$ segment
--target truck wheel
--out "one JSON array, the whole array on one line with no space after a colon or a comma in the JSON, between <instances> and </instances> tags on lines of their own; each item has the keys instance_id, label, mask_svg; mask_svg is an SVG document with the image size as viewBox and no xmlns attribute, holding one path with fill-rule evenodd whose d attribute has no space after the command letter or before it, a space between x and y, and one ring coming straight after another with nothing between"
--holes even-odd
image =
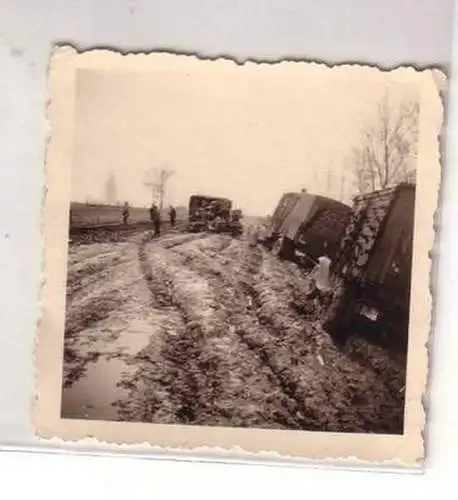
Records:
<instances>
[{"instance_id":1,"label":"truck wheel","mask_svg":"<svg viewBox=\"0 0 458 500\"><path fill-rule=\"evenodd\" d=\"M337 286L330 303L323 315L322 320L323 327L337 343L344 343L348 335L348 329L354 316L353 310L354 292L354 287L344 283L342 283Z\"/></svg>"}]
</instances>

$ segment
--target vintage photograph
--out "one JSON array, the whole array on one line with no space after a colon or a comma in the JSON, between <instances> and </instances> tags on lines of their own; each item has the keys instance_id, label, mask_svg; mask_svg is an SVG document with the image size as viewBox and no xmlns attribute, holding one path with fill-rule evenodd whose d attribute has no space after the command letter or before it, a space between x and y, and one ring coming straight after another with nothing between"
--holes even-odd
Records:
<instances>
[{"instance_id":1,"label":"vintage photograph","mask_svg":"<svg viewBox=\"0 0 458 500\"><path fill-rule=\"evenodd\" d=\"M56 245L48 251L57 257L45 273L45 288L54 264L59 270L47 295L54 308L42 345L53 345L55 373L43 378L59 380L57 418L68 421L230 428L286 431L323 433L404 436L409 399L420 412L426 366L429 310L428 253L433 243L433 217L438 186L441 97L446 82L442 73L401 68L389 71L355 65L331 67L310 63L247 64L164 54L142 56L95 52L81 54L63 49L55 55L50 114L51 136L48 174L48 232ZM425 312L413 328L413 289L419 294L418 311ZM408 378L408 367L420 356L419 379ZM420 437L423 417L413 417ZM409 397L410 383L420 389ZM53 107L53 98L60 102L59 113Z\"/></svg>"}]
</instances>

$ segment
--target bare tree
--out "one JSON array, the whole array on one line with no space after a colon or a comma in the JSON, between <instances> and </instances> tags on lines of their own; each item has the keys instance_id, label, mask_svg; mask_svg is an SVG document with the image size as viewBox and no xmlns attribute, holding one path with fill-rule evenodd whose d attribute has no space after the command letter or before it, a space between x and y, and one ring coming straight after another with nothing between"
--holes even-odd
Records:
<instances>
[{"instance_id":1,"label":"bare tree","mask_svg":"<svg viewBox=\"0 0 458 500\"><path fill-rule=\"evenodd\" d=\"M327 174L326 179L326 190L329 195L332 191L333 179L332 167L330 166L328 166Z\"/></svg>"},{"instance_id":2,"label":"bare tree","mask_svg":"<svg viewBox=\"0 0 458 500\"><path fill-rule=\"evenodd\" d=\"M419 102L411 100L405 101L396 109L390 106L388 94L378 107L378 112L373 124L369 124L363 131L360 145L352 150L351 162L355 176L357 190L361 193L373 191L411 180L415 174L416 166L418 134Z\"/></svg>"},{"instance_id":3,"label":"bare tree","mask_svg":"<svg viewBox=\"0 0 458 500\"><path fill-rule=\"evenodd\" d=\"M166 192L167 183L170 178L174 175L175 171L165 167L160 168L154 168L148 171L146 179L144 183L151 190L152 198L153 202L157 202L161 211L163 210L164 201Z\"/></svg>"},{"instance_id":4,"label":"bare tree","mask_svg":"<svg viewBox=\"0 0 458 500\"><path fill-rule=\"evenodd\" d=\"M340 177L339 180L339 198L338 196L339 201L344 202L345 202L346 196L346 178L344 172L342 172Z\"/></svg>"},{"instance_id":5,"label":"bare tree","mask_svg":"<svg viewBox=\"0 0 458 500\"><path fill-rule=\"evenodd\" d=\"M113 205L117 204L118 201L117 188L116 180L114 174L110 172L106 182L105 185L105 200L109 205Z\"/></svg>"}]
</instances>

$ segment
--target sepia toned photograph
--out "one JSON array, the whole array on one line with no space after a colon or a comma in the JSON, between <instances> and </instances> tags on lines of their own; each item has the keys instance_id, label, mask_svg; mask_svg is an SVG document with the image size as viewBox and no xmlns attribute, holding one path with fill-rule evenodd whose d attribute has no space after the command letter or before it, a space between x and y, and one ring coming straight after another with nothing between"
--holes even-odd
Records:
<instances>
[{"instance_id":1,"label":"sepia toned photograph","mask_svg":"<svg viewBox=\"0 0 458 500\"><path fill-rule=\"evenodd\" d=\"M373 449L364 436L398 439L393 449L381 439L379 458L401 458L404 437L413 448L413 461L422 456L423 413L421 399L425 389L431 306L429 253L434 243L433 220L440 180L439 145L445 77L440 71L403 68L388 71L356 65L330 67L313 63L239 64L226 60L210 61L170 54L128 55L97 51L80 54L66 47L55 52L51 66L50 137L47 160L47 193L45 203L43 313L37 350L39 427L47 437L94 436L109 440L102 430L116 423L116 442L130 442L138 428L138 440L166 446L163 427L176 430L171 445L189 442L190 433L180 441L177 431L184 428L210 434L193 445L240 447L247 450L282 450L269 440L301 443L293 455L307 456L305 436L316 456L321 442L328 456L334 454L325 437L337 436L346 445L337 452L369 459ZM144 424L159 425L161 438L148 440ZM261 447L242 444L258 437ZM226 434L222 441L210 429Z\"/></svg>"}]
</instances>

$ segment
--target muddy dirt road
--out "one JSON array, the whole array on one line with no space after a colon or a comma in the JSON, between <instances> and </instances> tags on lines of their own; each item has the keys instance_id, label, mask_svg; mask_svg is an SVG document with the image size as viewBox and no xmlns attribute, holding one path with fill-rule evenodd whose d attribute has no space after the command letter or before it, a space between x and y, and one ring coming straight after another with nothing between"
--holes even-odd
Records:
<instances>
[{"instance_id":1,"label":"muddy dirt road","mask_svg":"<svg viewBox=\"0 0 458 500\"><path fill-rule=\"evenodd\" d=\"M305 275L294 265L281 262L261 248L250 248L246 242L223 235L169 233L152 241L143 233L118 243L97 243L70 247L67 295L67 315L62 412L64 418L89 418L94 419L350 432L402 433L404 397L404 372L401 361L379 348L361 340L352 340L340 351L321 328L316 308L300 300L309 284Z\"/></svg>"}]
</instances>

